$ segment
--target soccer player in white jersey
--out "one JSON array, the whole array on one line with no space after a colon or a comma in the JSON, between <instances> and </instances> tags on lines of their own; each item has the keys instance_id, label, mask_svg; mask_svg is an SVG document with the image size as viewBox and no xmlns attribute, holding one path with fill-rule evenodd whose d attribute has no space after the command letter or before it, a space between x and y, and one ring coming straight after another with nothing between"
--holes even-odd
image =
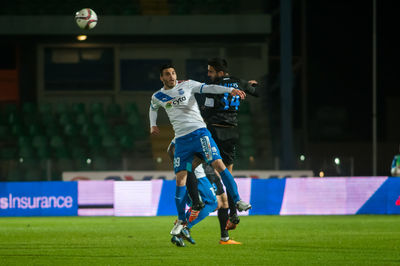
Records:
<instances>
[{"instance_id":1,"label":"soccer player in white jersey","mask_svg":"<svg viewBox=\"0 0 400 266\"><path fill-rule=\"evenodd\" d=\"M186 193L186 185L187 171L192 171L192 163L194 154L201 154L204 160L213 166L219 173L226 188L232 196L239 211L246 211L251 208L251 205L241 200L238 191L237 185L231 174L223 163L218 149L207 128L200 113L194 93L212 93L216 94L229 93L234 96L238 96L243 99L246 95L243 91L232 88L215 85L207 85L196 81L190 80L179 82L177 80L177 75L172 65L163 65L160 70L160 79L164 86L152 95L149 111L150 125L150 133L156 136L159 132L157 125L157 112L160 106L164 108L174 129L175 135L175 145L174 168L176 175L176 187L175 201L178 213L178 220L175 224L171 232L172 235L179 235L182 229L185 218L185 204L184 197Z\"/></svg>"}]
</instances>

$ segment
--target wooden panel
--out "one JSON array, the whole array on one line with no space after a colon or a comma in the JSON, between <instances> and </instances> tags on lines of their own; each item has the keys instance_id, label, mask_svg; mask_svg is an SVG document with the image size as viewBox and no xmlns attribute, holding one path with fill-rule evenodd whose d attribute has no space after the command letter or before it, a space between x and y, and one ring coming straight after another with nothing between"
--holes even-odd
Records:
<instances>
[{"instance_id":1,"label":"wooden panel","mask_svg":"<svg viewBox=\"0 0 400 266\"><path fill-rule=\"evenodd\" d=\"M19 88L18 75L17 70L0 70L0 101L18 101L19 99Z\"/></svg>"}]
</instances>

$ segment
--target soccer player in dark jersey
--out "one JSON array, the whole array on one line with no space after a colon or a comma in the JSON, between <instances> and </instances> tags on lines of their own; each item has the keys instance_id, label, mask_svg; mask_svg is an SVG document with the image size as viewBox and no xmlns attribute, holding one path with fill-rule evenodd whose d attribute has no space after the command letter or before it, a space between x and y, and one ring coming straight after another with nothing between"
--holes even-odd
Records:
<instances>
[{"instance_id":1,"label":"soccer player in dark jersey","mask_svg":"<svg viewBox=\"0 0 400 266\"><path fill-rule=\"evenodd\" d=\"M237 115L240 109L240 97L230 95L226 93L224 94L203 94L201 98L197 98L201 113L204 120L216 143L219 148L222 159L228 170L232 173L235 156L235 152L238 141L239 135L237 128L238 124L238 120ZM206 169L207 176L211 182L216 184L217 190L217 196L222 200L222 206L218 211L218 215L221 231L221 239L220 244L239 244L241 243L229 239L229 235L228 230L235 229L240 220L237 214L237 210L231 196L225 193L221 182L212 169ZM257 82L253 80L247 81L229 75L228 70L228 65L226 60L221 58L208 59L208 76L213 84L240 89L253 96L258 97L256 89ZM229 216L228 213L228 206L229 208Z\"/></svg>"}]
</instances>

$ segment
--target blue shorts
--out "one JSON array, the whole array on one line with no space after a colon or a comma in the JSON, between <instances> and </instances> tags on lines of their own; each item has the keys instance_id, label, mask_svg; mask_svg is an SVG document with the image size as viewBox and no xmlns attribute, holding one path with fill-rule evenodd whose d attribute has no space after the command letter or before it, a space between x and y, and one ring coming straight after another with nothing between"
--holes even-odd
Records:
<instances>
[{"instance_id":1,"label":"blue shorts","mask_svg":"<svg viewBox=\"0 0 400 266\"><path fill-rule=\"evenodd\" d=\"M200 128L184 136L175 139L174 169L176 173L183 170L192 171L192 163L194 155L198 155L208 163L211 163L216 160L221 158L219 150L216 144L207 128Z\"/></svg>"},{"instance_id":2,"label":"blue shorts","mask_svg":"<svg viewBox=\"0 0 400 266\"><path fill-rule=\"evenodd\" d=\"M215 191L213 187L209 181L206 177L203 177L198 179L198 187L199 193L203 202L207 204L212 204L217 203L217 200Z\"/></svg>"}]
</instances>

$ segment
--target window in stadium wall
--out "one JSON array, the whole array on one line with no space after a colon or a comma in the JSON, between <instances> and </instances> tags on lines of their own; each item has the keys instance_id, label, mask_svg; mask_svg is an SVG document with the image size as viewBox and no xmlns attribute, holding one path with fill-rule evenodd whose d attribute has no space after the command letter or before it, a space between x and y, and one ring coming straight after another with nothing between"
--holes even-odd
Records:
<instances>
[{"instance_id":1,"label":"window in stadium wall","mask_svg":"<svg viewBox=\"0 0 400 266\"><path fill-rule=\"evenodd\" d=\"M121 85L121 91L154 91L160 89L162 86L159 76L159 68L161 65L171 63L171 59L124 59L120 61Z\"/></svg>"},{"instance_id":2,"label":"window in stadium wall","mask_svg":"<svg viewBox=\"0 0 400 266\"><path fill-rule=\"evenodd\" d=\"M113 90L114 84L114 53L112 48L45 48L44 55L44 71L45 91L109 91Z\"/></svg>"}]
</instances>

